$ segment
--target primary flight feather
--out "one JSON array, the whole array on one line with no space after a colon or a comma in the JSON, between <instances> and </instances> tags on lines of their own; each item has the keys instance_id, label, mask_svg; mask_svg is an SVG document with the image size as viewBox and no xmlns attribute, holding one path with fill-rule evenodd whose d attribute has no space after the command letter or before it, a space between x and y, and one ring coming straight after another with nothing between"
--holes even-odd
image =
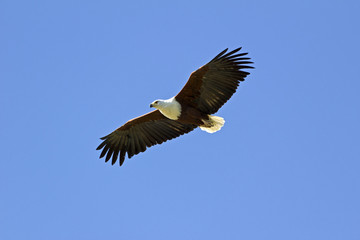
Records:
<instances>
[{"instance_id":1,"label":"primary flight feather","mask_svg":"<svg viewBox=\"0 0 360 240\"><path fill-rule=\"evenodd\" d=\"M181 91L175 96L166 100L157 100L151 103L150 106L158 109L129 121L108 135L100 139L104 141L97 147L97 151L103 149L100 155L100 159L105 156L105 162L110 160L114 165L119 157L120 166L124 163L126 152L129 158L141 152L154 145L159 144L189 132L198 127L207 132L212 133L221 129L225 122L223 118L211 115L217 112L231 97L235 92L240 82L250 73L242 70L252 68L250 58L244 57L248 53L238 53L241 48L239 48L227 53L228 48L220 53L208 63L192 73L189 79Z\"/></svg>"}]
</instances>

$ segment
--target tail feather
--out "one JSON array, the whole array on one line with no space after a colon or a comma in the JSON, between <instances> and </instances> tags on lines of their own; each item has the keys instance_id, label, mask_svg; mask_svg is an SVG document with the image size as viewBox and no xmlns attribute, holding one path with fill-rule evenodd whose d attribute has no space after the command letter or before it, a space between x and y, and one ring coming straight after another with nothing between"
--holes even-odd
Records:
<instances>
[{"instance_id":1,"label":"tail feather","mask_svg":"<svg viewBox=\"0 0 360 240\"><path fill-rule=\"evenodd\" d=\"M208 114L209 120L203 120L204 124L205 125L200 126L200 129L209 133L213 133L218 131L224 126L225 120L221 117L209 115Z\"/></svg>"}]
</instances>

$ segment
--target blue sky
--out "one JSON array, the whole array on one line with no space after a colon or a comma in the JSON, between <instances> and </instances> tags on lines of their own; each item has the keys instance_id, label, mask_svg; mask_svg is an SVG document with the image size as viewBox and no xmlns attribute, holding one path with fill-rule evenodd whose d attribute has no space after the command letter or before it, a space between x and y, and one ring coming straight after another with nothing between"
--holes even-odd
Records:
<instances>
[{"instance_id":1,"label":"blue sky","mask_svg":"<svg viewBox=\"0 0 360 240\"><path fill-rule=\"evenodd\" d=\"M0 213L0 239L246 239L251 240L342 239L351 240L360 239L360 152L359 41L360 3L356 1L77 1L16 1L1 0L0 5L0 96L1 124ZM234 96L217 114L225 118L226 124L220 132L211 134L199 130L152 148L126 161L121 168L98 159L99 153L96 149L102 137L130 119L149 111L149 103L158 98L173 97L186 82L191 72L207 62L225 48L233 49L240 46L253 58L256 67Z\"/></svg>"}]
</instances>

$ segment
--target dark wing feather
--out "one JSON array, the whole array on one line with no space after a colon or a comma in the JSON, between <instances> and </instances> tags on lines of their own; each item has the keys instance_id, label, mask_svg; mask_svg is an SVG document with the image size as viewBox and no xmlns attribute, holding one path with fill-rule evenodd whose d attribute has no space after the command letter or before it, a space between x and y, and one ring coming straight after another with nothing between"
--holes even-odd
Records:
<instances>
[{"instance_id":1,"label":"dark wing feather","mask_svg":"<svg viewBox=\"0 0 360 240\"><path fill-rule=\"evenodd\" d=\"M120 166L122 165L125 159L125 154L127 153L129 158L141 152L144 152L147 148L157 144L160 144L168 140L172 139L189 132L196 128L196 125L187 124L183 124L177 121L168 119L157 110L156 110L134 119L130 120L125 124L108 135L102 138L103 142L98 146L97 150L103 149L100 155L100 159L106 155L105 159L106 163L110 158L113 165L119 156L120 160Z\"/></svg>"},{"instance_id":2,"label":"dark wing feather","mask_svg":"<svg viewBox=\"0 0 360 240\"><path fill-rule=\"evenodd\" d=\"M235 54L242 48L239 48L227 53L228 48L224 50L208 63L192 73L187 83L186 84L176 97L178 101L195 107L207 114L213 114L219 110L231 97L235 93L240 81L244 81L245 77L250 73L241 69L252 68L254 67L246 65L252 63L248 57L244 57L248 53L241 53Z\"/></svg>"}]
</instances>

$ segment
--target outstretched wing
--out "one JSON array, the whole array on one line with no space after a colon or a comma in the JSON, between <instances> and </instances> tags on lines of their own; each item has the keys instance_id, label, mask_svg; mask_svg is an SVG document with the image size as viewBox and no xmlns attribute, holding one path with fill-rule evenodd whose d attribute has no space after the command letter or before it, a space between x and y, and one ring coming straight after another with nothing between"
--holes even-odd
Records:
<instances>
[{"instance_id":1,"label":"outstretched wing","mask_svg":"<svg viewBox=\"0 0 360 240\"><path fill-rule=\"evenodd\" d=\"M228 48L224 50L208 63L192 73L188 81L181 91L177 94L176 99L199 109L203 112L208 114L212 114L218 111L231 97L235 93L240 81L244 81L245 77L250 74L240 69L253 68L253 67L246 64L253 64L248 57L244 57L248 53L241 53L235 54L242 48L239 48L227 53Z\"/></svg>"},{"instance_id":2,"label":"outstretched wing","mask_svg":"<svg viewBox=\"0 0 360 240\"><path fill-rule=\"evenodd\" d=\"M103 142L98 146L97 150L103 149L101 153L100 158L104 157L106 154L105 163L112 157L112 164L115 164L119 155L120 162L120 166L122 165L125 159L125 155L127 152L129 158L141 152L144 152L147 148L157 144L160 144L168 140L172 139L189 132L196 128L196 125L187 124L183 124L177 121L168 119L157 110L156 110L134 119L130 120L125 124L108 135L102 138Z\"/></svg>"}]
</instances>

